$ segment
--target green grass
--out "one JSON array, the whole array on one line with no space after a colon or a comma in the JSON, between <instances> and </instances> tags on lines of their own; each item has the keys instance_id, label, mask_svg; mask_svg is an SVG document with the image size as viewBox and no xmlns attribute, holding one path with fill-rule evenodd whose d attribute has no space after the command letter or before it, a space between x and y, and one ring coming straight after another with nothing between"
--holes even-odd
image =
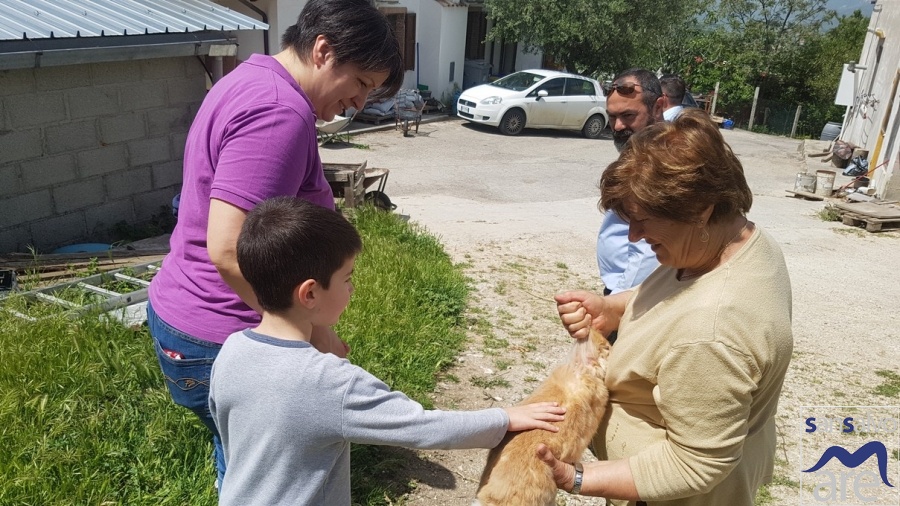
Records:
<instances>
[{"instance_id":1,"label":"green grass","mask_svg":"<svg viewBox=\"0 0 900 506\"><path fill-rule=\"evenodd\" d=\"M833 204L829 203L824 206L825 207L816 213L819 218L823 221L839 222L842 221L841 210Z\"/></svg>"},{"instance_id":2,"label":"green grass","mask_svg":"<svg viewBox=\"0 0 900 506\"><path fill-rule=\"evenodd\" d=\"M508 381L504 379L499 377L474 376L470 378L472 384L481 388L505 387L509 387L510 385Z\"/></svg>"},{"instance_id":3,"label":"green grass","mask_svg":"<svg viewBox=\"0 0 900 506\"><path fill-rule=\"evenodd\" d=\"M881 395L888 397L896 397L900 396L900 375L892 371L886 370L877 370L875 374L883 378L883 382L875 388L875 393Z\"/></svg>"},{"instance_id":4,"label":"green grass","mask_svg":"<svg viewBox=\"0 0 900 506\"><path fill-rule=\"evenodd\" d=\"M146 328L133 329L92 316L72 320L57 316L30 323L0 311L0 470L0 505L68 505L72 504L161 505L212 505L216 503L209 431L190 413L174 405L167 394ZM336 331L352 345L351 360L428 407L428 394L434 391L437 374L453 361L465 339L462 316L469 290L463 274L454 266L435 238L387 213L365 209L352 217L364 239L364 251L358 259L354 276L356 292ZM353 504L380 505L393 504L414 485L399 477L403 464L397 453L380 447L353 445ZM23 298L13 297L0 303L21 306Z\"/></svg>"},{"instance_id":5,"label":"green grass","mask_svg":"<svg viewBox=\"0 0 900 506\"><path fill-rule=\"evenodd\" d=\"M188 412L174 406L167 396L146 329L132 330L116 322L107 322L90 315L74 322L59 315L33 323L4 315L0 317L0 359L4 364L0 372L0 504L42 505L85 504L214 504L213 470L209 457L211 450L206 428Z\"/></svg>"}]
</instances>

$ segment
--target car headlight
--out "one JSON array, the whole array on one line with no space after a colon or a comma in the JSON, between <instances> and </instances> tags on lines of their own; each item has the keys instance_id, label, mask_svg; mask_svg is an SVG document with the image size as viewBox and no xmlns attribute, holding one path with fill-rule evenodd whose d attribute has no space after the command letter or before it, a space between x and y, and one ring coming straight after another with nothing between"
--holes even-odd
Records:
<instances>
[{"instance_id":1,"label":"car headlight","mask_svg":"<svg viewBox=\"0 0 900 506\"><path fill-rule=\"evenodd\" d=\"M480 101L481 104L486 105L494 105L502 103L502 98L498 96L493 96L484 99Z\"/></svg>"}]
</instances>

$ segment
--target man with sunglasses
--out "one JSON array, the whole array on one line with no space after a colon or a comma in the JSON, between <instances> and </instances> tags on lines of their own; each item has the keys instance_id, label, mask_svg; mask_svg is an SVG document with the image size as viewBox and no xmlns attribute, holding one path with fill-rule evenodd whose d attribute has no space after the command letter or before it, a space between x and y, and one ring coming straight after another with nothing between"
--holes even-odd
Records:
<instances>
[{"instance_id":1,"label":"man with sunglasses","mask_svg":"<svg viewBox=\"0 0 900 506\"><path fill-rule=\"evenodd\" d=\"M635 133L658 121L663 121L664 98L659 79L649 70L633 68L619 74L605 92L607 100L607 111L616 149L621 151L630 137ZM659 264L653 251L643 239L634 244L628 240L629 224L612 211L606 211L598 236L597 257L600 274L605 286L604 295L625 291L641 283ZM615 332L607 338L612 344L616 338Z\"/></svg>"}]
</instances>

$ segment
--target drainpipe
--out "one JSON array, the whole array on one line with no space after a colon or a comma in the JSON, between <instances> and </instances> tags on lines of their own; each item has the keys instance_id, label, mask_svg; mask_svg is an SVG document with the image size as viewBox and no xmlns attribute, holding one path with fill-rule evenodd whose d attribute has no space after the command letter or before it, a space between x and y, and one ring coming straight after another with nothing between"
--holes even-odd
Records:
<instances>
[{"instance_id":1,"label":"drainpipe","mask_svg":"<svg viewBox=\"0 0 900 506\"><path fill-rule=\"evenodd\" d=\"M262 22L268 24L268 17L265 12L249 2L248 0L239 0L242 4L246 6L252 10L260 16ZM263 39L264 52L265 56L270 54L269 47L269 30L264 30L264 41Z\"/></svg>"}]
</instances>

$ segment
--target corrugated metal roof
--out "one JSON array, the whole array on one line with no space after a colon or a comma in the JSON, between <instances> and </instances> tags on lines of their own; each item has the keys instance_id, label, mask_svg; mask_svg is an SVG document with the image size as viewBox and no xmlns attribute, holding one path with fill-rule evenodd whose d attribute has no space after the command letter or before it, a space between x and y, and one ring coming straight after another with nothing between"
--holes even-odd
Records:
<instances>
[{"instance_id":1,"label":"corrugated metal roof","mask_svg":"<svg viewBox=\"0 0 900 506\"><path fill-rule=\"evenodd\" d=\"M207 0L0 0L0 40L9 40L136 35L168 33L184 33L205 31L264 30L269 28L267 24Z\"/></svg>"}]
</instances>

